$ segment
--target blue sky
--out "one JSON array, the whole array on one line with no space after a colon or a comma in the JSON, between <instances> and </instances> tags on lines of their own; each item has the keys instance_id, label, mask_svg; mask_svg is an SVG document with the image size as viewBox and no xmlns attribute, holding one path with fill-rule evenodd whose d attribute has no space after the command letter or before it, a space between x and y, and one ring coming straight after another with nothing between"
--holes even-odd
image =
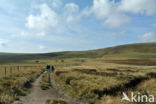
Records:
<instances>
[{"instance_id":1,"label":"blue sky","mask_svg":"<svg viewBox=\"0 0 156 104\"><path fill-rule=\"evenodd\" d=\"M145 42L156 42L156 0L15 0L0 0L0 52L12 52L27 53L25 52L34 53L52 52L59 51L86 50L95 49L124 44L136 43Z\"/></svg>"}]
</instances>

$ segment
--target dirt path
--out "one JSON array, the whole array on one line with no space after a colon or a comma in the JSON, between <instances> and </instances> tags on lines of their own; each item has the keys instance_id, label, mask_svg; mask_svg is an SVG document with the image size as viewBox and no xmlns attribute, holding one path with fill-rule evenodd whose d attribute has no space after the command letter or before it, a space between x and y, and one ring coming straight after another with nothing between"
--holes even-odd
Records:
<instances>
[{"instance_id":1,"label":"dirt path","mask_svg":"<svg viewBox=\"0 0 156 104\"><path fill-rule=\"evenodd\" d=\"M31 89L30 90L31 93L27 96L20 97L19 101L16 101L12 104L45 104L46 100L50 99L54 99L61 98L65 100L67 102L69 103L67 104L87 104L84 101L76 100L68 96L60 89L59 85L56 84L52 77L52 73L51 76L51 81L52 87L50 89L46 90L42 90L40 86L40 81L42 77L42 75L34 82Z\"/></svg>"}]
</instances>

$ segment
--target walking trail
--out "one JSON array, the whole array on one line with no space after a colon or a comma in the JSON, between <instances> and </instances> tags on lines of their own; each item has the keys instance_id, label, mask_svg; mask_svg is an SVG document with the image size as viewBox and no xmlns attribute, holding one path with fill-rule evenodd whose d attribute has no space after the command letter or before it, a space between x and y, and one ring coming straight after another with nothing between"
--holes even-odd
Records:
<instances>
[{"instance_id":1,"label":"walking trail","mask_svg":"<svg viewBox=\"0 0 156 104\"><path fill-rule=\"evenodd\" d=\"M32 88L30 90L31 93L29 95L25 96L23 96L19 97L19 100L14 102L13 104L45 104L45 103L48 99L52 100L50 99L55 99L59 98L63 99L69 104L88 104L83 101L77 100L73 98L72 98L64 93L60 88L58 84L56 84L52 77L52 73L51 75L51 88L47 90L42 90L40 85L40 81L42 77L42 75L32 84Z\"/></svg>"}]
</instances>

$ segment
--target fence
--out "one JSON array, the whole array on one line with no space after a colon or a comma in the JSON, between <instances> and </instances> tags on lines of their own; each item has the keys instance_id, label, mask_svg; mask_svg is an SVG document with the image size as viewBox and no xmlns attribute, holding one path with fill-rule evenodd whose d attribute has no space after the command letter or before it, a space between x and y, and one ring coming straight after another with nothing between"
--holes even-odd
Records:
<instances>
[{"instance_id":1,"label":"fence","mask_svg":"<svg viewBox=\"0 0 156 104\"><path fill-rule=\"evenodd\" d=\"M8 75L14 74L14 73L26 70L30 69L30 70L34 69L38 69L36 68L40 69L43 67L41 66L0 66L0 79L2 77L6 77Z\"/></svg>"}]
</instances>

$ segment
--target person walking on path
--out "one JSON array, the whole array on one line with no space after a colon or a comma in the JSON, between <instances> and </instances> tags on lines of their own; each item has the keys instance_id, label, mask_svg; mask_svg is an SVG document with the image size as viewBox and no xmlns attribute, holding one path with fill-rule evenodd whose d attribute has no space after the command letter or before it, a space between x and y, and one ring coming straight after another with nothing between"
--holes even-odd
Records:
<instances>
[{"instance_id":1,"label":"person walking on path","mask_svg":"<svg viewBox=\"0 0 156 104\"><path fill-rule=\"evenodd\" d=\"M56 71L55 70L54 66L51 67L52 72Z\"/></svg>"},{"instance_id":2,"label":"person walking on path","mask_svg":"<svg viewBox=\"0 0 156 104\"><path fill-rule=\"evenodd\" d=\"M44 72L46 73L50 71L50 65L47 65L45 71Z\"/></svg>"}]
</instances>

